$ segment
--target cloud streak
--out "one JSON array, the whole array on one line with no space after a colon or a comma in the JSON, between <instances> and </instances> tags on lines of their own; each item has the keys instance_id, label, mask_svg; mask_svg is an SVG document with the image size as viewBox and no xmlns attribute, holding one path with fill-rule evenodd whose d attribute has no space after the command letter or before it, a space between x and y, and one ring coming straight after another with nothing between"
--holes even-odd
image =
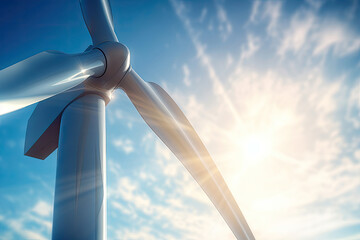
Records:
<instances>
[{"instance_id":1,"label":"cloud streak","mask_svg":"<svg viewBox=\"0 0 360 240\"><path fill-rule=\"evenodd\" d=\"M185 12L186 7L184 3L180 1L174 0L170 0L176 14L182 22L197 52L197 56L200 60L202 64L206 69L212 82L213 86L213 91L216 95L221 97L225 101L226 105L230 110L233 116L236 121L240 121L240 117L231 99L227 95L224 87L213 66L211 62L211 58L207 55L205 46L200 40L199 35L192 26L191 21L187 16Z\"/></svg>"}]
</instances>

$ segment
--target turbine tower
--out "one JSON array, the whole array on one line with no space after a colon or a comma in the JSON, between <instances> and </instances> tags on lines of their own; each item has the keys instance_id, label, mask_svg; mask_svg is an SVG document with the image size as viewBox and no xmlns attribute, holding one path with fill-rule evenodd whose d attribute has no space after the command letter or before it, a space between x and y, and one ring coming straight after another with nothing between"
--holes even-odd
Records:
<instances>
[{"instance_id":1,"label":"turbine tower","mask_svg":"<svg viewBox=\"0 0 360 240\"><path fill-rule=\"evenodd\" d=\"M130 53L127 47L119 42L115 33L110 5L107 0L80 0L82 13L93 42L82 54L67 54L55 51L45 51L0 71L0 115L16 110L34 103L39 102L28 122L25 143L25 155L37 158L44 159L58 148L52 239L106 240L106 163L105 108L111 97L111 92L122 88L147 124L175 155L199 184L227 223L237 239L255 239L244 217L218 169L201 140L181 110L168 94L159 85L142 80L130 66Z\"/></svg>"}]
</instances>

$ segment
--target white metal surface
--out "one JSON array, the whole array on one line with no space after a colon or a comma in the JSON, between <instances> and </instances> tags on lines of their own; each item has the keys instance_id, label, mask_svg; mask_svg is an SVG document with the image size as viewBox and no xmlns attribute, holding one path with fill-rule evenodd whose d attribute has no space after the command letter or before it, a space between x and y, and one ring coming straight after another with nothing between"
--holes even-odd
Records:
<instances>
[{"instance_id":1,"label":"white metal surface","mask_svg":"<svg viewBox=\"0 0 360 240\"><path fill-rule=\"evenodd\" d=\"M33 56L6 68L0 71L0 115L16 110L58 94L79 84L91 76L95 77L100 76L104 73L106 66L105 57L99 49L95 49L79 54L67 54L55 51L46 51Z\"/></svg>"},{"instance_id":2,"label":"white metal surface","mask_svg":"<svg viewBox=\"0 0 360 240\"><path fill-rule=\"evenodd\" d=\"M52 239L57 240L73 239L82 240L106 240L106 175L105 124L105 102L99 95L93 94L89 94L78 99L69 105L65 110L62 116L60 129L55 196Z\"/></svg>"},{"instance_id":3,"label":"white metal surface","mask_svg":"<svg viewBox=\"0 0 360 240\"><path fill-rule=\"evenodd\" d=\"M217 209L233 232L237 239L251 240L255 239L242 213L228 187L220 172L212 158L196 132L186 117L178 106L170 96L158 85L154 83L144 81L132 68L120 83L120 87L124 90L142 117L149 126L176 156L186 168L198 183Z\"/></svg>"}]
</instances>

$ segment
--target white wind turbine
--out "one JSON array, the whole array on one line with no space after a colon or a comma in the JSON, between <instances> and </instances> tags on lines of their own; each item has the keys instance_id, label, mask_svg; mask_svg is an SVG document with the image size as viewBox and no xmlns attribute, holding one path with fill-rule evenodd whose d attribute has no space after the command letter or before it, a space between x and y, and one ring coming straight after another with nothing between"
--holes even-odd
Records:
<instances>
[{"instance_id":1,"label":"white wind turbine","mask_svg":"<svg viewBox=\"0 0 360 240\"><path fill-rule=\"evenodd\" d=\"M108 0L80 0L82 13L93 42L82 54L66 54L55 51L45 51L0 71L0 114L5 114L37 102L39 102L28 122L25 144L25 155L44 159L58 147L58 153L53 221L52 239L91 239L106 240L106 182L105 107L110 100L110 96L113 91L120 88L126 93L142 117L149 126L177 157L196 180L225 220L237 239L255 239L243 215L219 171L199 137L178 106L158 84L143 81L130 66L130 53L126 46L119 43L114 31L111 9Z\"/></svg>"}]
</instances>

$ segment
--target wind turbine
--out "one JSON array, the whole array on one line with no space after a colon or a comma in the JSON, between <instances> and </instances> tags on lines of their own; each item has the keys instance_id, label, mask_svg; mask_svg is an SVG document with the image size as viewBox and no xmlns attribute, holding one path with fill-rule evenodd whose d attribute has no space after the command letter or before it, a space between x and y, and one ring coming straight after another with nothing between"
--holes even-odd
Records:
<instances>
[{"instance_id":1,"label":"wind turbine","mask_svg":"<svg viewBox=\"0 0 360 240\"><path fill-rule=\"evenodd\" d=\"M80 0L82 13L93 42L82 54L66 54L55 51L45 51L0 71L0 114L5 114L37 102L39 102L28 122L25 143L25 155L37 158L44 159L58 147L58 154L54 206L52 239L91 239L106 240L106 155L105 136L105 106L111 99L111 93L117 89L123 89L147 124L177 157L196 180L225 220L237 239L255 239L244 217L218 169L201 140L181 110L168 94L159 85L142 80L130 66L130 53L127 47L119 43L113 27L113 20L110 5L107 0Z\"/></svg>"}]
</instances>

